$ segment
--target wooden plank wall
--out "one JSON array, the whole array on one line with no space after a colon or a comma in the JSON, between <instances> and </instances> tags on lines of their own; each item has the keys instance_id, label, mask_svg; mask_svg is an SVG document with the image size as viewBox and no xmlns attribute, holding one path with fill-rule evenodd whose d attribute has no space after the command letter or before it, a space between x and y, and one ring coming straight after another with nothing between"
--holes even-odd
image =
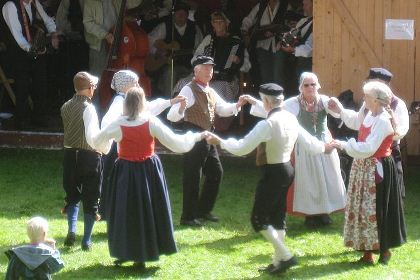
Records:
<instances>
[{"instance_id":1,"label":"wooden plank wall","mask_svg":"<svg viewBox=\"0 0 420 280\"><path fill-rule=\"evenodd\" d=\"M420 71L420 56L415 56L416 44L420 37L416 36L416 41L384 40L384 29L385 19L415 19L417 35L420 29L420 0L314 0L314 71L319 77L322 87L322 92L335 96L346 89L350 89L356 93L355 98L359 101L362 96L361 87L370 67L384 67L389 69L394 75L392 86L396 93L406 101L408 105L413 101L420 98L420 79L415 80L415 72Z\"/></svg>"},{"instance_id":2,"label":"wooden plank wall","mask_svg":"<svg viewBox=\"0 0 420 280\"><path fill-rule=\"evenodd\" d=\"M370 67L384 67L390 70L394 75L391 86L395 93L404 100L408 106L415 100L420 101L420 78L416 79L415 73L420 73L420 55L416 55L416 49L420 50L420 0L314 0L314 37L313 70L318 76L322 87L320 92L332 96L337 96L344 90L351 89L355 94L356 101L361 102L362 96L362 86ZM415 40L410 41L404 40L385 40L385 19L415 19ZM410 131L406 138L408 149L408 155L420 155L420 115L411 116Z\"/></svg>"}]
</instances>

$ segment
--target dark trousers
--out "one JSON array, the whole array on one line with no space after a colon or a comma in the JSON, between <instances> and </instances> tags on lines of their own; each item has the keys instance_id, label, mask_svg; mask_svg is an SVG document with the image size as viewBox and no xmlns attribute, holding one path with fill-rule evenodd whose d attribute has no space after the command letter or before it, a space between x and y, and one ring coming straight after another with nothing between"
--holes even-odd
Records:
<instances>
[{"instance_id":1,"label":"dark trousers","mask_svg":"<svg viewBox=\"0 0 420 280\"><path fill-rule=\"evenodd\" d=\"M66 193L65 202L66 202L66 206L76 204L82 201L83 205L84 213L96 215L98 208L98 203L100 195L100 188L102 181L102 166L101 155L95 152L86 150L64 148L63 171L63 186Z\"/></svg>"},{"instance_id":2,"label":"dark trousers","mask_svg":"<svg viewBox=\"0 0 420 280\"><path fill-rule=\"evenodd\" d=\"M267 228L268 225L272 225L276 229L285 229L285 221L287 201L287 194L289 187L293 180L294 176L294 169L291 163L287 162L288 163L270 164L262 166L262 177L258 183L255 196L255 200L251 216L251 223L255 231L259 231Z\"/></svg>"},{"instance_id":3,"label":"dark trousers","mask_svg":"<svg viewBox=\"0 0 420 280\"><path fill-rule=\"evenodd\" d=\"M203 214L206 214L211 212L214 206L218 193L219 187L223 174L223 170L217 150L214 145L207 144L205 140L196 143L193 149L184 155L183 170L183 211L181 219L187 220L191 220ZM205 177L204 183L200 194L200 181L202 173Z\"/></svg>"},{"instance_id":4,"label":"dark trousers","mask_svg":"<svg viewBox=\"0 0 420 280\"><path fill-rule=\"evenodd\" d=\"M43 115L51 109L46 107L47 83L47 72L46 55L40 55L35 59L22 50L15 47L10 48L10 54L14 61L12 70L15 81L16 109L16 117L17 121L21 121L25 118L30 118L28 102L28 97L31 96L33 103L35 116L39 116Z\"/></svg>"}]
</instances>

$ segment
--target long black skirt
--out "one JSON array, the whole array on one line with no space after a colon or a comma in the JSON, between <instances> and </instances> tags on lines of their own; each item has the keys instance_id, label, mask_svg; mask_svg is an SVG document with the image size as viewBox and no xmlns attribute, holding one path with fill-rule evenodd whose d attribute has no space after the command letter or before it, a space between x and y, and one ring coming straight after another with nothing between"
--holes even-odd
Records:
<instances>
[{"instance_id":1,"label":"long black skirt","mask_svg":"<svg viewBox=\"0 0 420 280\"><path fill-rule=\"evenodd\" d=\"M385 157L382 162L384 171L384 179L381 183L377 184L376 203L376 211L378 225L378 229L380 245L380 249L382 252L388 249L400 246L406 242L406 229L404 215L404 211L401 184L398 184L397 171L393 158L391 157Z\"/></svg>"},{"instance_id":2,"label":"long black skirt","mask_svg":"<svg viewBox=\"0 0 420 280\"><path fill-rule=\"evenodd\" d=\"M176 252L177 250L173 234L173 225L168 191L165 177L162 165L158 156L155 155L143 162L132 162L121 159L117 160L112 171L109 186L109 195L107 203L109 214L107 218L107 228L109 248L111 256L121 260L141 262L158 260L161 254L171 254Z\"/></svg>"}]
</instances>

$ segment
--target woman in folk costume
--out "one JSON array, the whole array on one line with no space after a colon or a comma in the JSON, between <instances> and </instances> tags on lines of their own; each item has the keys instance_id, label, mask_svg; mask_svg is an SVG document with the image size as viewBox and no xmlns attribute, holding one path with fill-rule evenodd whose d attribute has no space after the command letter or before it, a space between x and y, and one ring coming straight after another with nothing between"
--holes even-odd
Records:
<instances>
[{"instance_id":1,"label":"woman in folk costume","mask_svg":"<svg viewBox=\"0 0 420 280\"><path fill-rule=\"evenodd\" d=\"M328 154L312 155L300 147L299 142L295 148L295 167L296 171L294 184L293 205L293 212L302 213L306 215L305 224L310 226L327 225L332 222L328 214L345 208L345 186L341 176L340 163L337 151ZM300 77L300 81L299 88L300 94L285 101L284 108L296 116L300 125L304 127L310 134L327 143L332 140L330 133L327 126L327 113L337 117L338 115L329 110L327 104L329 97L318 92L321 86L316 75L310 72L303 72Z\"/></svg>"},{"instance_id":2,"label":"woman in folk costume","mask_svg":"<svg viewBox=\"0 0 420 280\"><path fill-rule=\"evenodd\" d=\"M395 122L392 111L389 105L393 95L391 90L386 84L376 81L365 83L363 88L365 105L369 111L365 118L359 123L359 131L357 140L353 138L346 142L342 141L335 141L337 147L346 151L350 156L354 157L350 175L345 216L344 233L344 239L345 245L364 252L363 257L358 262L370 264L374 262L372 253L380 251L379 263L387 264L391 255L389 249L399 246L406 242L406 235L401 188L397 181L397 170L391 154L391 147L395 131ZM343 109L342 118L346 124L347 119ZM339 106L335 99L331 101Z\"/></svg>"},{"instance_id":3,"label":"woman in folk costume","mask_svg":"<svg viewBox=\"0 0 420 280\"><path fill-rule=\"evenodd\" d=\"M142 87L133 87L127 93L124 102L124 111L123 115L103 129L94 139L94 144L101 152L108 153L113 139L118 143L118 158L113 167L109 183L107 228L110 256L117 258L114 264L119 265L126 261L134 261L136 266L141 269L145 268L145 262L158 260L160 254L171 254L177 251L174 239L170 202L166 181L162 165L159 158L154 152L155 138L162 144L175 152L188 152L196 142L202 140L202 134L189 132L183 135L176 135L158 119L146 111L146 102Z\"/></svg>"},{"instance_id":4,"label":"woman in folk costume","mask_svg":"<svg viewBox=\"0 0 420 280\"><path fill-rule=\"evenodd\" d=\"M111 104L108 109L101 122L101 128L104 128L117 119L123 114L123 105L126 94L130 88L139 86L139 78L137 74L130 70L120 70L114 74L111 83L111 88L115 91L115 95L112 100ZM104 156L104 164L103 179L101 191L101 196L99 210L103 220L107 220L107 200L108 194L107 189L112 168L117 157L117 144L114 142L109 153ZM160 98L147 102L147 109L151 115L157 116L163 111L176 103L183 101L185 98L181 96L168 100Z\"/></svg>"}]
</instances>

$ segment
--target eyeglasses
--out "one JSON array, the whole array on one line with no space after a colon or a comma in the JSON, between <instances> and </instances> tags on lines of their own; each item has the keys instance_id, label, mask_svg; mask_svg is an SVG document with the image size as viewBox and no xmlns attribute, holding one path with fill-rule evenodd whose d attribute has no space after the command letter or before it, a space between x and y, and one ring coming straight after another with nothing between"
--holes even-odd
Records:
<instances>
[{"instance_id":1,"label":"eyeglasses","mask_svg":"<svg viewBox=\"0 0 420 280\"><path fill-rule=\"evenodd\" d=\"M312 83L308 84L304 84L302 85L306 88L310 86L315 87L316 85L316 83Z\"/></svg>"}]
</instances>

